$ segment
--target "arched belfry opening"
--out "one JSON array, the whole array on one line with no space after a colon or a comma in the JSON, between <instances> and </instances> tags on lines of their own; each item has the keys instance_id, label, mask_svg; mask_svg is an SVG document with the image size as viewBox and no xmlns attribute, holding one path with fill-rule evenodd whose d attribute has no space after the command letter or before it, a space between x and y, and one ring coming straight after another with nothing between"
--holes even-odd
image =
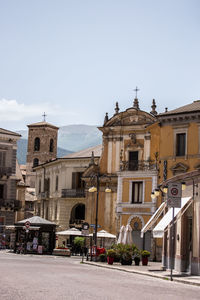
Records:
<instances>
[{"instance_id":1,"label":"arched belfry opening","mask_svg":"<svg viewBox=\"0 0 200 300\"><path fill-rule=\"evenodd\" d=\"M50 139L49 152L53 152L54 148L54 140L52 139Z\"/></svg>"},{"instance_id":2,"label":"arched belfry opening","mask_svg":"<svg viewBox=\"0 0 200 300\"><path fill-rule=\"evenodd\" d=\"M34 143L34 151L39 151L40 149L40 138L38 137L36 137Z\"/></svg>"},{"instance_id":3,"label":"arched belfry opening","mask_svg":"<svg viewBox=\"0 0 200 300\"><path fill-rule=\"evenodd\" d=\"M71 211L70 222L70 226L81 225L85 219L85 204L81 203L76 204L74 207L73 207Z\"/></svg>"},{"instance_id":4,"label":"arched belfry opening","mask_svg":"<svg viewBox=\"0 0 200 300\"><path fill-rule=\"evenodd\" d=\"M34 158L33 163L33 167L35 167L39 165L39 159L38 158Z\"/></svg>"}]
</instances>

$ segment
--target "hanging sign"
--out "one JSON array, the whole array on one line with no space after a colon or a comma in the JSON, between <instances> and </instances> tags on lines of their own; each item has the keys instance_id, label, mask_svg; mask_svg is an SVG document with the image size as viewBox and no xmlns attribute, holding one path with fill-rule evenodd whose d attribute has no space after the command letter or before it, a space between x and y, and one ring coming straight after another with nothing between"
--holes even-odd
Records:
<instances>
[{"instance_id":1,"label":"hanging sign","mask_svg":"<svg viewBox=\"0 0 200 300\"><path fill-rule=\"evenodd\" d=\"M26 221L25 224L26 229L29 229L30 225L30 222L28 221Z\"/></svg>"}]
</instances>

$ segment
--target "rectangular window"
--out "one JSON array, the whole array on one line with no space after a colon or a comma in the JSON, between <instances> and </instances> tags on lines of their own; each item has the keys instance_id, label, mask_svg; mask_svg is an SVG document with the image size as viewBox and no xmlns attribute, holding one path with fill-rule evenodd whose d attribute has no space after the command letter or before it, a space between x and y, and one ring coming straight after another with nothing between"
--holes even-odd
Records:
<instances>
[{"instance_id":1,"label":"rectangular window","mask_svg":"<svg viewBox=\"0 0 200 300\"><path fill-rule=\"evenodd\" d=\"M132 182L132 203L142 203L143 195L143 182Z\"/></svg>"},{"instance_id":2,"label":"rectangular window","mask_svg":"<svg viewBox=\"0 0 200 300\"><path fill-rule=\"evenodd\" d=\"M3 199L4 197L4 185L0 184L0 199Z\"/></svg>"},{"instance_id":3,"label":"rectangular window","mask_svg":"<svg viewBox=\"0 0 200 300\"><path fill-rule=\"evenodd\" d=\"M0 151L0 167L5 167L5 166L6 152Z\"/></svg>"},{"instance_id":4,"label":"rectangular window","mask_svg":"<svg viewBox=\"0 0 200 300\"><path fill-rule=\"evenodd\" d=\"M83 172L73 172L72 175L72 189L79 189L84 188L84 181L81 180L81 179Z\"/></svg>"},{"instance_id":5,"label":"rectangular window","mask_svg":"<svg viewBox=\"0 0 200 300\"><path fill-rule=\"evenodd\" d=\"M129 154L129 170L132 171L137 171L138 169L138 151L130 151Z\"/></svg>"},{"instance_id":6,"label":"rectangular window","mask_svg":"<svg viewBox=\"0 0 200 300\"><path fill-rule=\"evenodd\" d=\"M176 156L185 156L186 152L186 133L178 133L176 136Z\"/></svg>"},{"instance_id":7,"label":"rectangular window","mask_svg":"<svg viewBox=\"0 0 200 300\"><path fill-rule=\"evenodd\" d=\"M56 177L55 190L56 191L58 191L58 181L59 179L57 175Z\"/></svg>"}]
</instances>

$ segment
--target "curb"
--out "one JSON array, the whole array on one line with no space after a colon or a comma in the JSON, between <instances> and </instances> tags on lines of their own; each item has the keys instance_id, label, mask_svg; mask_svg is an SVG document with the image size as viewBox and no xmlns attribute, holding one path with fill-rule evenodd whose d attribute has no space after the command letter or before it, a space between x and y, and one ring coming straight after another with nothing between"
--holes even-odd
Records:
<instances>
[{"instance_id":1,"label":"curb","mask_svg":"<svg viewBox=\"0 0 200 300\"><path fill-rule=\"evenodd\" d=\"M96 266L101 268L105 268L107 269L120 271L129 273L133 273L135 274L147 276L157 278L164 280L170 281L170 279L169 277L165 275L161 275L153 273L149 272L151 273L141 271L133 270L133 269L131 270L120 268L116 266L113 266L111 267L107 265L103 265L93 262L89 262L85 261L82 263L89 265ZM182 279L173 278L173 281L176 282L191 285L200 287L200 282L193 282Z\"/></svg>"}]
</instances>

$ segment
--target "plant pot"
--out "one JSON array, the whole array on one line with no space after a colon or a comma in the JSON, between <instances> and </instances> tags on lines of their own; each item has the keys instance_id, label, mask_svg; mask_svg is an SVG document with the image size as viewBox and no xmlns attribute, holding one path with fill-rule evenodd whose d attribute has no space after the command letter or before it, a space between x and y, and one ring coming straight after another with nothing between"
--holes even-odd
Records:
<instances>
[{"instance_id":1,"label":"plant pot","mask_svg":"<svg viewBox=\"0 0 200 300\"><path fill-rule=\"evenodd\" d=\"M146 265L144 266L148 265L148 257L142 257L142 265Z\"/></svg>"},{"instance_id":2,"label":"plant pot","mask_svg":"<svg viewBox=\"0 0 200 300\"><path fill-rule=\"evenodd\" d=\"M121 259L121 265L132 265L132 259L127 260L123 259Z\"/></svg>"},{"instance_id":3,"label":"plant pot","mask_svg":"<svg viewBox=\"0 0 200 300\"><path fill-rule=\"evenodd\" d=\"M108 255L107 260L108 264L112 265L114 261L114 257L109 257Z\"/></svg>"},{"instance_id":4,"label":"plant pot","mask_svg":"<svg viewBox=\"0 0 200 300\"><path fill-rule=\"evenodd\" d=\"M138 257L134 258L135 265L138 266L139 266L140 262L140 258L136 258Z\"/></svg>"}]
</instances>

